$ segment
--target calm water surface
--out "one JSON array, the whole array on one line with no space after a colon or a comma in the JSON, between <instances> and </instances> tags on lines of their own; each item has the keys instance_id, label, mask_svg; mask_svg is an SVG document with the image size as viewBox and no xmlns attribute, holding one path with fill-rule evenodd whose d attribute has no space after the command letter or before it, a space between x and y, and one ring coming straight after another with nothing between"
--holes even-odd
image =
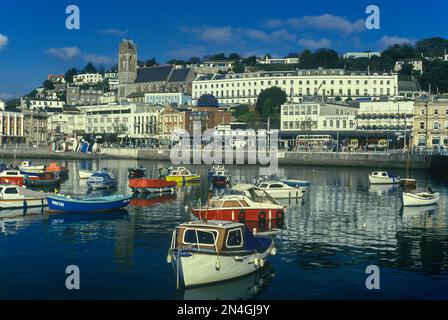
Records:
<instances>
[{"instance_id":1,"label":"calm water surface","mask_svg":"<svg viewBox=\"0 0 448 320\"><path fill-rule=\"evenodd\" d=\"M69 214L49 215L45 212L21 216L19 211L13 215L0 212L0 241L0 299L260 299L448 299L448 253L447 182L419 171L412 173L419 181L418 189L423 189L426 182L442 194L439 205L427 208L402 209L400 200L401 188L388 186L369 186L367 176L371 169L357 168L334 168L289 166L279 168L279 176L311 180L312 184L307 193L304 203L293 201L289 205L284 229L274 235L278 253L264 270L246 277L220 284L177 291L175 275L166 258L173 228L180 223L192 219L185 207L193 200L206 199L208 186L205 182L207 166L191 166L191 170L201 173L203 184L179 187L176 196L136 199L127 211L99 214ZM120 182L117 192L130 194L127 184L127 166L137 165L136 161L105 160L100 163L93 161L66 161L70 172L69 179L62 184L61 193L84 194L88 191L85 182L77 178L76 170L109 167ZM65 288L65 268L69 265L78 265L81 275L81 289L70 291ZM368 265L378 265L381 273L380 290L367 290L365 286L366 275L365 270ZM251 180L258 177L258 168L254 166L228 166L233 178ZM145 166L150 176L157 176L159 167L166 166L170 163L144 161L138 163Z\"/></svg>"}]
</instances>

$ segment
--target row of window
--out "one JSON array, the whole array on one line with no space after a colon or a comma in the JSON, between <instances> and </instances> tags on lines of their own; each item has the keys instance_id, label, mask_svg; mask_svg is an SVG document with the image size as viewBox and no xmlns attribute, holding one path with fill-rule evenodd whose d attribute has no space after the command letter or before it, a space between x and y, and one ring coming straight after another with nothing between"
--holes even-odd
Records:
<instances>
[{"instance_id":1,"label":"row of window","mask_svg":"<svg viewBox=\"0 0 448 320\"><path fill-rule=\"evenodd\" d=\"M337 83L340 85L350 85L354 84L359 85L363 84L364 85L385 85L383 84L390 85L390 80L353 80L346 80L346 82L343 80L336 81L334 80L322 80L324 81L317 80L313 80L314 85L325 85L327 84L334 85ZM256 81L252 82L234 82L203 84L194 84L194 89L222 88L237 87L243 87L258 86L258 82ZM260 86L267 85L269 86L274 85L281 85L279 84L287 85L288 81L286 80L271 80L265 81L261 80L259 83ZM289 84L292 85L298 84L299 86L304 84L309 85L313 82L309 80L304 81L300 80L297 81L293 80L289 80Z\"/></svg>"},{"instance_id":2,"label":"row of window","mask_svg":"<svg viewBox=\"0 0 448 320\"><path fill-rule=\"evenodd\" d=\"M318 127L318 121L284 121L282 125L282 130L294 129L298 130L317 129ZM346 121L348 120L323 120L322 125L323 128L334 128L339 129L337 128L345 129L354 127L354 121L352 120ZM347 124L349 125L347 128Z\"/></svg>"}]
</instances>

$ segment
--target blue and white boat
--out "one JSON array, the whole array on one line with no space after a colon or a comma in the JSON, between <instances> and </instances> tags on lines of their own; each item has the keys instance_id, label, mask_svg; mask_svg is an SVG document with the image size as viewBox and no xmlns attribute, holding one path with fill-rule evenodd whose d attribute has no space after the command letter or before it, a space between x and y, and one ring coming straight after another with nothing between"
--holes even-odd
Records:
<instances>
[{"instance_id":1,"label":"blue and white boat","mask_svg":"<svg viewBox=\"0 0 448 320\"><path fill-rule=\"evenodd\" d=\"M214 174L211 177L211 183L215 186L224 186L231 183L231 176L227 170L223 169L224 170L216 170Z\"/></svg>"},{"instance_id":2,"label":"blue and white boat","mask_svg":"<svg viewBox=\"0 0 448 320\"><path fill-rule=\"evenodd\" d=\"M218 171L225 170L225 169L224 165L220 164L214 164L208 171L208 178L211 183L212 176Z\"/></svg>"},{"instance_id":3,"label":"blue and white boat","mask_svg":"<svg viewBox=\"0 0 448 320\"><path fill-rule=\"evenodd\" d=\"M122 195L115 195L100 197L88 197L82 198L78 197L74 197L63 195L48 195L47 198L48 207L50 212L95 212L108 211L120 209L126 207L130 202L132 196Z\"/></svg>"},{"instance_id":4,"label":"blue and white boat","mask_svg":"<svg viewBox=\"0 0 448 320\"><path fill-rule=\"evenodd\" d=\"M289 179L287 180L282 180L283 183L291 187L296 187L294 188L301 187L310 186L311 184L311 182L306 180L299 180L293 179Z\"/></svg>"},{"instance_id":5,"label":"blue and white boat","mask_svg":"<svg viewBox=\"0 0 448 320\"><path fill-rule=\"evenodd\" d=\"M88 178L87 183L88 187L93 190L102 189L116 188L117 184L117 180L111 177L110 173L106 170L102 170L104 171L98 171L94 173Z\"/></svg>"}]
</instances>

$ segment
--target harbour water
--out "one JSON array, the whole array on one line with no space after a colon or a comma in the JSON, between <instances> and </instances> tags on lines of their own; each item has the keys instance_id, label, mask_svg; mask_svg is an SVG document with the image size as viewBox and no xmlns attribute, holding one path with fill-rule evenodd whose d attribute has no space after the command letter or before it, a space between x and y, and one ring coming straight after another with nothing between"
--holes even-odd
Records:
<instances>
[{"instance_id":1,"label":"harbour water","mask_svg":"<svg viewBox=\"0 0 448 320\"><path fill-rule=\"evenodd\" d=\"M303 203L294 199L285 202L288 206L284 228L273 235L278 253L262 271L240 279L218 284L177 291L175 275L166 258L173 228L180 223L192 219L186 207L194 200L206 200L209 188L206 179L208 166L190 166L191 171L201 174L203 183L178 188L175 196L136 199L126 211L96 214L65 214L49 215L45 212L23 215L19 211L13 215L0 212L0 299L448 299L448 191L447 182L422 171L411 172L418 182L418 189L423 189L427 183L441 194L440 205L426 208L401 208L401 188L389 186L369 186L367 175L373 169L287 166L279 168L279 176L312 181ZM68 180L61 185L60 193L85 194L87 190L86 182L78 179L77 170L109 167L119 182L118 193L132 193L127 186L127 166L142 165L146 167L148 176L158 177L158 168L168 166L168 162L116 160L104 160L99 163L90 160L66 161L70 171ZM258 166L228 166L233 179L250 181L258 176ZM365 285L366 269L370 264L380 267L380 290L368 290ZM80 270L80 290L67 290L65 285L67 265L77 265ZM396 174L404 176L405 171L395 170Z\"/></svg>"}]
</instances>

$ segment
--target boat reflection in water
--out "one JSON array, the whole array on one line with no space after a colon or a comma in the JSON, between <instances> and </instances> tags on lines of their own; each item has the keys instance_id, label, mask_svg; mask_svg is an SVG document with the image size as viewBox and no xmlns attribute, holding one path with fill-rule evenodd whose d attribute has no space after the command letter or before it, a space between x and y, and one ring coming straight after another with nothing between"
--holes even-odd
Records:
<instances>
[{"instance_id":1,"label":"boat reflection in water","mask_svg":"<svg viewBox=\"0 0 448 320\"><path fill-rule=\"evenodd\" d=\"M246 276L235 279L214 284L189 288L182 288L179 292L178 299L189 300L241 300L256 299L260 294L270 283L271 279L275 276L273 267L269 262L265 266L257 271Z\"/></svg>"},{"instance_id":2,"label":"boat reflection in water","mask_svg":"<svg viewBox=\"0 0 448 320\"><path fill-rule=\"evenodd\" d=\"M426 228L432 226L432 219L439 211L439 206L436 204L432 205L416 207L407 207L403 206L400 210L400 214L402 218L403 223L410 226L415 227L419 227Z\"/></svg>"},{"instance_id":3,"label":"boat reflection in water","mask_svg":"<svg viewBox=\"0 0 448 320\"><path fill-rule=\"evenodd\" d=\"M127 209L119 209L117 210L104 212L84 213L66 213L48 214L48 224L52 225L65 224L102 220L115 220L122 219L129 215Z\"/></svg>"},{"instance_id":4,"label":"boat reflection in water","mask_svg":"<svg viewBox=\"0 0 448 320\"><path fill-rule=\"evenodd\" d=\"M144 207L150 206L155 204L167 202L176 199L176 193L166 192L164 193L138 193L134 194L132 200L131 198L130 206L143 208Z\"/></svg>"},{"instance_id":5,"label":"boat reflection in water","mask_svg":"<svg viewBox=\"0 0 448 320\"><path fill-rule=\"evenodd\" d=\"M382 195L391 193L397 190L398 188L398 186L394 184L371 184L369 187L369 192L375 195L381 196Z\"/></svg>"}]
</instances>

